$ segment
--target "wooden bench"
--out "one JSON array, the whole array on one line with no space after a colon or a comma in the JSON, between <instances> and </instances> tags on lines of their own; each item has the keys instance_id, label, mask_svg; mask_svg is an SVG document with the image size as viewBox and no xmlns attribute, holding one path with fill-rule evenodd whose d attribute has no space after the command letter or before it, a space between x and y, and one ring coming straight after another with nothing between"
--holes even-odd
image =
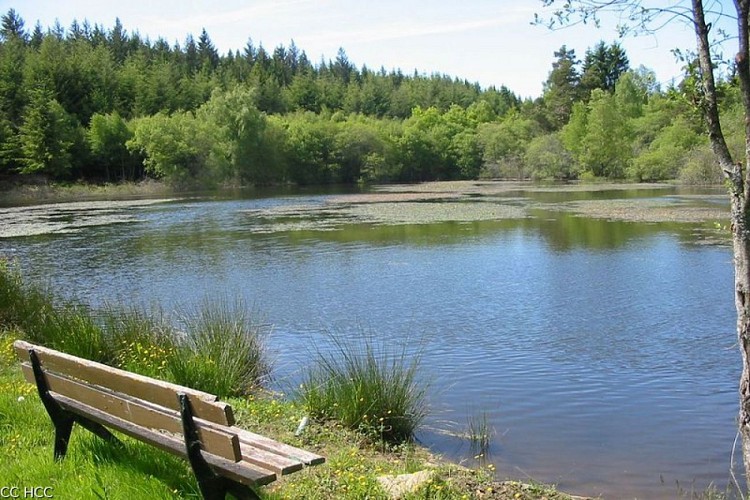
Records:
<instances>
[{"instance_id":1,"label":"wooden bench","mask_svg":"<svg viewBox=\"0 0 750 500\"><path fill-rule=\"evenodd\" d=\"M224 498L228 492L238 498L258 498L252 487L268 484L279 476L298 471L304 467L324 463L323 457L235 427L232 408L213 395L118 369L19 340L14 343L26 380L36 385L41 399L55 427L54 455L57 460L64 458L74 422L108 441L120 442L105 426L172 453L187 458L196 476L201 492L206 499Z\"/></svg>"}]
</instances>

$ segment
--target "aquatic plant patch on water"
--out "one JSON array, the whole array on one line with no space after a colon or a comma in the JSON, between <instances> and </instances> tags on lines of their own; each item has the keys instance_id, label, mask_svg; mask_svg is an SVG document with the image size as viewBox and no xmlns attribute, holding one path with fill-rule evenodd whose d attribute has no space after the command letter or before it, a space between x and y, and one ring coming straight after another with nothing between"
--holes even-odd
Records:
<instances>
[{"instance_id":1,"label":"aquatic plant patch on water","mask_svg":"<svg viewBox=\"0 0 750 500\"><path fill-rule=\"evenodd\" d=\"M450 222L461 223L528 218L531 210L565 211L585 217L634 222L664 222L695 223L721 221L727 218L728 209L712 195L679 195L650 198L577 199L573 201L545 200L544 193L579 193L576 197L610 197L607 192L620 192L647 189L657 193L675 188L669 185L641 184L578 184L549 186L520 182L452 181L405 185L375 186L371 192L327 197L320 203L279 206L268 209L244 211L253 232L264 233L299 231L329 231L343 229L349 224L396 225L419 225Z\"/></svg>"},{"instance_id":2,"label":"aquatic plant patch on water","mask_svg":"<svg viewBox=\"0 0 750 500\"><path fill-rule=\"evenodd\" d=\"M396 194L417 193L423 196L439 196L444 197L453 194L490 196L500 194L505 194L519 191L532 192L587 192L620 191L638 189L661 189L668 190L674 186L666 184L634 183L600 183L540 184L524 181L434 181L417 184L402 184L375 186L373 191L378 194Z\"/></svg>"},{"instance_id":3,"label":"aquatic plant patch on water","mask_svg":"<svg viewBox=\"0 0 750 500\"><path fill-rule=\"evenodd\" d=\"M346 198L337 198L337 202L320 205L281 207L265 210L246 211L245 214L256 222L252 230L258 233L310 230L324 231L341 229L347 224L401 225L417 224L428 224L446 222L468 222L513 219L519 219L527 216L525 208L519 204L503 203L492 201L452 201L434 202L420 201L344 203ZM509 202L518 203L514 199Z\"/></svg>"},{"instance_id":4,"label":"aquatic plant patch on water","mask_svg":"<svg viewBox=\"0 0 750 500\"><path fill-rule=\"evenodd\" d=\"M676 196L662 199L650 199L584 200L553 204L539 205L543 209L566 211L585 217L632 222L649 222L653 223L666 222L695 223L713 221L723 221L729 218L728 208L714 203L702 202L712 197L699 198L694 196L685 198Z\"/></svg>"},{"instance_id":5,"label":"aquatic plant patch on water","mask_svg":"<svg viewBox=\"0 0 750 500\"><path fill-rule=\"evenodd\" d=\"M523 218L527 214L522 207L510 205L485 202L403 202L397 203L384 203L356 204L343 208L343 211L364 222L380 224L426 224L440 222L466 222Z\"/></svg>"},{"instance_id":6,"label":"aquatic plant patch on water","mask_svg":"<svg viewBox=\"0 0 750 500\"><path fill-rule=\"evenodd\" d=\"M397 191L393 192L383 191L378 191L370 193L364 193L333 196L326 199L326 204L344 204L377 203L400 202L421 201L451 200L467 198L467 193L456 191L430 192L410 192Z\"/></svg>"},{"instance_id":7,"label":"aquatic plant patch on water","mask_svg":"<svg viewBox=\"0 0 750 500\"><path fill-rule=\"evenodd\" d=\"M138 222L138 218L127 209L138 208L173 201L172 199L159 199L157 200L100 201L65 203L18 207L0 208L0 238L20 237L56 233L69 233L78 231L86 227Z\"/></svg>"}]
</instances>

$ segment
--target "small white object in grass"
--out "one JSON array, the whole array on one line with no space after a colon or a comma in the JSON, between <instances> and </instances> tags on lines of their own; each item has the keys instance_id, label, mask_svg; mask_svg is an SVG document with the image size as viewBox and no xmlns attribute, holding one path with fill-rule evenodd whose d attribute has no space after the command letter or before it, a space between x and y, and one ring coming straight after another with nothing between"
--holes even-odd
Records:
<instances>
[{"instance_id":1,"label":"small white object in grass","mask_svg":"<svg viewBox=\"0 0 750 500\"><path fill-rule=\"evenodd\" d=\"M304 430L309 420L307 416L304 416L301 420L299 424L295 433L295 436L299 436Z\"/></svg>"},{"instance_id":2,"label":"small white object in grass","mask_svg":"<svg viewBox=\"0 0 750 500\"><path fill-rule=\"evenodd\" d=\"M25 399L25 397L23 396L19 396L17 400L19 402L23 402Z\"/></svg>"}]
</instances>

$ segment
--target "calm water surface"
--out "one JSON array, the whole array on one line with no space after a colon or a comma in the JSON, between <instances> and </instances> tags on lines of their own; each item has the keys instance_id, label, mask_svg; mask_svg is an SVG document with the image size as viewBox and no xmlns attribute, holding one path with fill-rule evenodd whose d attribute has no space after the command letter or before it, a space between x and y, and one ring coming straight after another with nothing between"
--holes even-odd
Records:
<instances>
[{"instance_id":1,"label":"calm water surface","mask_svg":"<svg viewBox=\"0 0 750 500\"><path fill-rule=\"evenodd\" d=\"M276 358L274 385L283 390L296 386L313 344L323 345L328 335L364 335L424 347L423 377L430 382L431 416L419 438L438 452L473 465L473 454L464 440L453 436L465 430L469 416L485 413L496 432L489 455L502 477L546 481L572 493L609 497L672 498L680 491L727 485L735 427L740 360L734 341L731 248L702 244L693 224L612 222L536 207L531 217L515 220L383 226L353 222L331 232L313 228L285 231L263 226L253 215L259 209L325 202L326 194L225 199L205 197L127 210L136 222L86 228L74 233L0 239L0 255L17 257L26 274L96 304L114 300L173 308L188 307L208 297L241 297L256 308L273 327L267 343ZM574 199L666 196L671 190L588 193L513 193L513 197L544 204Z\"/></svg>"}]
</instances>

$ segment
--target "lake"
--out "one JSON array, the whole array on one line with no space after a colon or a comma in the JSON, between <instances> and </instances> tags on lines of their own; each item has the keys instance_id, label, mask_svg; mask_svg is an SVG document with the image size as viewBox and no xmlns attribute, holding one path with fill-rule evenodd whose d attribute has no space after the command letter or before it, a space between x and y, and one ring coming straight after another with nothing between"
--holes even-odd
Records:
<instances>
[{"instance_id":1,"label":"lake","mask_svg":"<svg viewBox=\"0 0 750 500\"><path fill-rule=\"evenodd\" d=\"M494 431L488 460L496 465L499 477L555 483L563 492L610 497L674 498L680 491L702 491L712 483L723 490L730 481L730 460L735 438L740 356L736 347L732 257L728 228L728 203L722 190L641 185L543 186L519 183L465 183L378 187L355 193L294 190L204 194L172 200L143 200L0 208L0 256L16 258L26 277L96 305L117 301L180 311L208 298L242 297L271 328L267 342L275 361L272 386L279 391L294 390L314 348L324 348L333 336L365 336L422 353L422 379L429 383L431 412L419 440L451 460L477 464L464 434L470 419L484 414Z\"/></svg>"}]
</instances>

